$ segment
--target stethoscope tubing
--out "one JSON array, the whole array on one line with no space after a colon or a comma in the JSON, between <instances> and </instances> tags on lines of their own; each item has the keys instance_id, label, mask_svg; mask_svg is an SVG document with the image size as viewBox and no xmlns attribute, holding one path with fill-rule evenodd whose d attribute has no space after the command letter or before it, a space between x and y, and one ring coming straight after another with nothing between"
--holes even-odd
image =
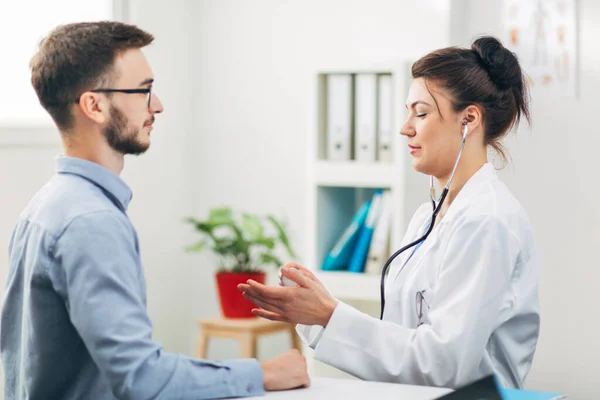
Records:
<instances>
[{"instance_id":1,"label":"stethoscope tubing","mask_svg":"<svg viewBox=\"0 0 600 400\"><path fill-rule=\"evenodd\" d=\"M380 320L383 319L385 304L385 277L388 269L392 261L403 252L420 243L426 240L433 229L437 216L440 211L444 201L447 195L456 170L464 148L468 131L468 127L465 121L463 121L463 126L464 126L461 146L449 179L442 192L436 207L434 184L433 186L433 176L430 176L430 199L431 197L433 211L432 212L431 221L425 234L421 237L398 250L387 259L382 270L380 284L380 297L381 307Z\"/></svg>"}]
</instances>

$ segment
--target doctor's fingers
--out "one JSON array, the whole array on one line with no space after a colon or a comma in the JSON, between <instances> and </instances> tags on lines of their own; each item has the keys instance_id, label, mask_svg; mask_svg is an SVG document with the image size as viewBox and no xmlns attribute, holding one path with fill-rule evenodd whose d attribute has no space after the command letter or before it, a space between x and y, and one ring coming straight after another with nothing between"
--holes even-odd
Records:
<instances>
[{"instance_id":1,"label":"doctor's fingers","mask_svg":"<svg viewBox=\"0 0 600 400\"><path fill-rule=\"evenodd\" d=\"M238 285L238 289L242 290L244 292L248 292L254 296L258 296L262 298L281 300L289 297L289 290L293 290L293 288L271 286L267 286L257 282L253 280L248 280L246 284L242 284Z\"/></svg>"},{"instance_id":2,"label":"doctor's fingers","mask_svg":"<svg viewBox=\"0 0 600 400\"><path fill-rule=\"evenodd\" d=\"M265 310L261 308L257 309L253 309L252 312L254 315L267 319L275 321L285 322L289 322L288 319L279 314Z\"/></svg>"},{"instance_id":3,"label":"doctor's fingers","mask_svg":"<svg viewBox=\"0 0 600 400\"><path fill-rule=\"evenodd\" d=\"M278 304L274 304L266 300L252 295L247 292L246 291L243 295L243 296L259 307L265 310L273 312L281 315L283 312L282 308Z\"/></svg>"},{"instance_id":4,"label":"doctor's fingers","mask_svg":"<svg viewBox=\"0 0 600 400\"><path fill-rule=\"evenodd\" d=\"M300 271L303 275L316 282L320 282L318 278L314 274L311 270L296 263L292 262L291 263L287 263L282 267L280 268L279 275L280 277L282 274L282 270L288 268L286 269L294 268Z\"/></svg>"},{"instance_id":5,"label":"doctor's fingers","mask_svg":"<svg viewBox=\"0 0 600 400\"><path fill-rule=\"evenodd\" d=\"M288 302L289 301L270 297L259 294L261 293L253 292L251 288L248 290L243 292L244 296L259 306L269 310L274 311L280 313L284 310Z\"/></svg>"}]
</instances>

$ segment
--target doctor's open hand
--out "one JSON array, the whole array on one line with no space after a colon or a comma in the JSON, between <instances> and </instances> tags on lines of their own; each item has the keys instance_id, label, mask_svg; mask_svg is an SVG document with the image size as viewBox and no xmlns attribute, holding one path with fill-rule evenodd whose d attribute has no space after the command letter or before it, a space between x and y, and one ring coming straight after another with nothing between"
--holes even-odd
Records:
<instances>
[{"instance_id":1,"label":"doctor's open hand","mask_svg":"<svg viewBox=\"0 0 600 400\"><path fill-rule=\"evenodd\" d=\"M261 308L251 311L256 315L271 320L288 322L297 324L326 326L337 304L337 300L331 297L319 280L307 269L296 264L285 264L280 270L282 276L296 283L297 287L272 287L264 285L249 279L246 284L238 284L238 289L242 291L244 296Z\"/></svg>"}]
</instances>

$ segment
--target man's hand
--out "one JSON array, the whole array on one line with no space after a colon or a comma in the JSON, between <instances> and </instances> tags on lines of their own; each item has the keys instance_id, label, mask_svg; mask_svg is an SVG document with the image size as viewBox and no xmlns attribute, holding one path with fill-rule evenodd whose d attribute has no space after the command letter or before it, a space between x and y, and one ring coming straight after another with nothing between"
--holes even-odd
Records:
<instances>
[{"instance_id":1,"label":"man's hand","mask_svg":"<svg viewBox=\"0 0 600 400\"><path fill-rule=\"evenodd\" d=\"M263 371L264 389L267 391L272 391L292 389L302 387L309 387L310 381L307 370L306 359L298 350L294 349L279 356L261 363Z\"/></svg>"}]
</instances>

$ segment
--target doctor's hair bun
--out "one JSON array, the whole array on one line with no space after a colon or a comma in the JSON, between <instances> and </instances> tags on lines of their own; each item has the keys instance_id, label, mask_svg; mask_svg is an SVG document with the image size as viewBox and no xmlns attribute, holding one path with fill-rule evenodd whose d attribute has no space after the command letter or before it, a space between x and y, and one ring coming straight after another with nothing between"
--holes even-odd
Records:
<instances>
[{"instance_id":1,"label":"doctor's hair bun","mask_svg":"<svg viewBox=\"0 0 600 400\"><path fill-rule=\"evenodd\" d=\"M492 82L496 84L500 90L507 90L511 88L522 84L522 73L516 56L502 45L499 40L493 37L487 36L478 39L473 42L472 49L476 54L484 69L487 71Z\"/></svg>"}]
</instances>

